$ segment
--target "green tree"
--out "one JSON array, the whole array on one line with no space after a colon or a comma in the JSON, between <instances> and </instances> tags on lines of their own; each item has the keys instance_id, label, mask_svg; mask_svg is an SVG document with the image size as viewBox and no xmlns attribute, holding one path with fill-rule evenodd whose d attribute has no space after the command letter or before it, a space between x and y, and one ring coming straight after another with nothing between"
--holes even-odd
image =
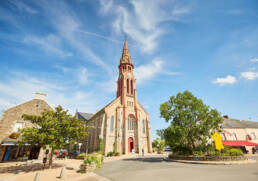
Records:
<instances>
[{"instance_id":1,"label":"green tree","mask_svg":"<svg viewBox=\"0 0 258 181\"><path fill-rule=\"evenodd\" d=\"M202 100L195 97L190 91L185 91L182 93L179 92L176 96L171 96L169 100L160 105L160 112L161 116L167 121L165 122L170 122L170 126L164 131L164 135L167 145L169 145L174 152L180 151L181 152L183 151L191 155L195 149L196 151L196 146L201 147L199 146L205 147L209 138L211 138L212 130L220 130L219 125L223 120L219 113L216 109L210 109L210 107L204 104Z\"/></svg>"},{"instance_id":2,"label":"green tree","mask_svg":"<svg viewBox=\"0 0 258 181\"><path fill-rule=\"evenodd\" d=\"M156 130L157 135L163 140L164 138L164 129L160 129Z\"/></svg>"},{"instance_id":3,"label":"green tree","mask_svg":"<svg viewBox=\"0 0 258 181\"><path fill-rule=\"evenodd\" d=\"M83 139L87 136L87 127L84 121L78 119L74 116L72 116L65 111L61 106L57 106L54 111L45 110L40 116L28 115L23 115L22 118L35 124L35 127L31 128L24 128L21 132L22 136L22 140L19 144L29 143L27 144L42 146L40 147L46 148L48 145L51 149L49 164L50 168L52 166L54 150L64 148L70 144L74 144L79 141Z\"/></svg>"}]
</instances>

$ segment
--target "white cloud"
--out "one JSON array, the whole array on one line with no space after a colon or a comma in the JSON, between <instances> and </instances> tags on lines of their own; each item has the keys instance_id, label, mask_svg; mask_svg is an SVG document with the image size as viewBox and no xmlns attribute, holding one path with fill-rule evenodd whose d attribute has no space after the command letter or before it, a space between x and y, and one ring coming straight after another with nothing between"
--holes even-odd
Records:
<instances>
[{"instance_id":1,"label":"white cloud","mask_svg":"<svg viewBox=\"0 0 258 181\"><path fill-rule=\"evenodd\" d=\"M95 100L92 95L92 92L81 91L72 87L68 85L62 84L48 80L49 81L45 80L31 77L25 74L19 73L10 73L10 78L4 81L0 81L0 110L10 108L10 107L32 99L35 92L41 92L47 94L46 101L53 107L58 105L62 105L66 109L68 109L70 113L74 113L77 108L82 111L91 112L95 112L97 106Z\"/></svg>"},{"instance_id":2,"label":"white cloud","mask_svg":"<svg viewBox=\"0 0 258 181\"><path fill-rule=\"evenodd\" d=\"M20 11L24 11L29 13L34 14L38 13L38 11L32 8L26 4L19 0L13 0L9 1L9 2L15 5Z\"/></svg>"},{"instance_id":3,"label":"white cloud","mask_svg":"<svg viewBox=\"0 0 258 181\"><path fill-rule=\"evenodd\" d=\"M125 4L112 3L102 0L100 1L101 6L100 11L102 14L109 13L115 15L115 19L112 23L112 26L115 32L120 35L125 33L133 39L137 44L140 50L147 53L151 53L157 46L158 38L167 31L165 29L162 25L163 22L169 21L178 20L180 15L186 14L190 12L187 7L176 7L176 2L170 2L174 7L171 14L167 9L167 4L165 4L165 1L147 0L143 0L139 1L137 0L133 0L129 1L130 5L126 8Z\"/></svg>"},{"instance_id":4,"label":"white cloud","mask_svg":"<svg viewBox=\"0 0 258 181\"><path fill-rule=\"evenodd\" d=\"M258 58L254 58L250 60L251 63L255 63L258 62Z\"/></svg>"},{"instance_id":5,"label":"white cloud","mask_svg":"<svg viewBox=\"0 0 258 181\"><path fill-rule=\"evenodd\" d=\"M89 74L88 71L84 66L82 69L81 67L78 73L77 71L77 76L80 84L83 85L89 84L88 83L89 79L88 81Z\"/></svg>"},{"instance_id":6,"label":"white cloud","mask_svg":"<svg viewBox=\"0 0 258 181\"><path fill-rule=\"evenodd\" d=\"M214 81L213 82L214 84L218 84L222 86L222 85L231 84L237 83L235 82L237 81L236 78L233 76L229 75L223 78L218 78Z\"/></svg>"},{"instance_id":7,"label":"white cloud","mask_svg":"<svg viewBox=\"0 0 258 181\"><path fill-rule=\"evenodd\" d=\"M139 84L143 83L148 80L149 80L155 76L163 71L163 67L164 63L163 61L157 58L148 64L146 64L136 67L134 72L135 74L136 79Z\"/></svg>"},{"instance_id":8,"label":"white cloud","mask_svg":"<svg viewBox=\"0 0 258 181\"><path fill-rule=\"evenodd\" d=\"M249 71L251 72L243 72L241 73L241 77L246 79L247 80L253 80L257 78L258 78L258 72L253 72Z\"/></svg>"},{"instance_id":9,"label":"white cloud","mask_svg":"<svg viewBox=\"0 0 258 181\"><path fill-rule=\"evenodd\" d=\"M178 7L180 8L176 8L172 10L172 15L182 15L190 13L190 9L188 8L182 7Z\"/></svg>"},{"instance_id":10,"label":"white cloud","mask_svg":"<svg viewBox=\"0 0 258 181\"><path fill-rule=\"evenodd\" d=\"M73 55L72 54L72 53L62 50L61 45L61 39L58 37L52 34L51 34L46 37L28 36L25 37L23 41L28 44L34 44L39 46L47 53L52 53L62 58L68 57Z\"/></svg>"}]
</instances>

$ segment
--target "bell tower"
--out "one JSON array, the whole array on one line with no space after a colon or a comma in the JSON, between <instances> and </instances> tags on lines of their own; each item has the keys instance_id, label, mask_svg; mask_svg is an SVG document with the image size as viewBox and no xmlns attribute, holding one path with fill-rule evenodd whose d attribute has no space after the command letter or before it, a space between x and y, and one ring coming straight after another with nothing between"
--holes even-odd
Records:
<instances>
[{"instance_id":1,"label":"bell tower","mask_svg":"<svg viewBox=\"0 0 258 181\"><path fill-rule=\"evenodd\" d=\"M133 97L135 98L136 94L136 80L134 76L133 69L134 71L134 66L132 63L128 47L127 42L125 39L124 44L122 55L120 59L120 63L118 67L119 69L119 74L117 84L117 97L120 97L121 95L121 102L123 106L125 103L125 98L126 96Z\"/></svg>"}]
</instances>

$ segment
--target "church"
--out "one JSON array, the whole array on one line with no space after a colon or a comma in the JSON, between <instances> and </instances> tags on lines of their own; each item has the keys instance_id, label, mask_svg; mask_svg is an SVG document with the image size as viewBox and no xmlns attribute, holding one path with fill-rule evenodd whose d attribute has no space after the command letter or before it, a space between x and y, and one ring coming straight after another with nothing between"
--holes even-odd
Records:
<instances>
[{"instance_id":1,"label":"church","mask_svg":"<svg viewBox=\"0 0 258 181\"><path fill-rule=\"evenodd\" d=\"M145 153L151 153L152 151L151 137L149 116L147 112L139 102L137 98L136 84L136 80L134 76L134 66L132 62L127 43L127 41L125 40L121 58L119 66L118 65L119 73L117 83L117 87L116 98L91 117L88 121L89 127L89 134L85 143L85 148L88 148L88 152L93 152L98 150L99 145L101 138L103 141L103 153L105 156L109 152L119 152L120 154L141 153L143 149Z\"/></svg>"}]
</instances>

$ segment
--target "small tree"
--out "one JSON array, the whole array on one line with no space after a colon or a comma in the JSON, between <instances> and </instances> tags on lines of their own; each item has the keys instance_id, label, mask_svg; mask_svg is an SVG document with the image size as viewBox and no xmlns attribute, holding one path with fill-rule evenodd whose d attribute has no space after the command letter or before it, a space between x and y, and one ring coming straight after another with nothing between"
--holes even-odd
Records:
<instances>
[{"instance_id":1,"label":"small tree","mask_svg":"<svg viewBox=\"0 0 258 181\"><path fill-rule=\"evenodd\" d=\"M54 150L63 148L70 144L76 144L74 143L83 139L87 136L87 127L84 121L80 120L73 116L67 113L69 111L64 111L62 107L59 106L55 108L55 111L50 111L46 110L42 112L40 116L29 115L23 114L22 119L30 121L36 125L38 125L32 128L24 128L21 132L22 136L22 140L20 144L28 143L32 145L37 145L41 147L46 148L48 145L51 149L49 164L51 168L52 164Z\"/></svg>"},{"instance_id":2,"label":"small tree","mask_svg":"<svg viewBox=\"0 0 258 181\"><path fill-rule=\"evenodd\" d=\"M203 101L195 97L190 91L185 91L182 93L179 92L176 96L171 96L169 100L160 105L160 114L166 121L171 123L169 127L164 131L164 135L167 145L169 145L174 152L181 151L189 153L187 154L192 154L195 149L197 145L204 147L207 145L208 139L211 138L212 130L220 130L219 125L223 120L218 111L214 109L210 109L210 107L204 104Z\"/></svg>"},{"instance_id":3,"label":"small tree","mask_svg":"<svg viewBox=\"0 0 258 181\"><path fill-rule=\"evenodd\" d=\"M164 131L166 130L162 129L157 129L159 130L156 130L157 135L163 140L164 138Z\"/></svg>"}]
</instances>

